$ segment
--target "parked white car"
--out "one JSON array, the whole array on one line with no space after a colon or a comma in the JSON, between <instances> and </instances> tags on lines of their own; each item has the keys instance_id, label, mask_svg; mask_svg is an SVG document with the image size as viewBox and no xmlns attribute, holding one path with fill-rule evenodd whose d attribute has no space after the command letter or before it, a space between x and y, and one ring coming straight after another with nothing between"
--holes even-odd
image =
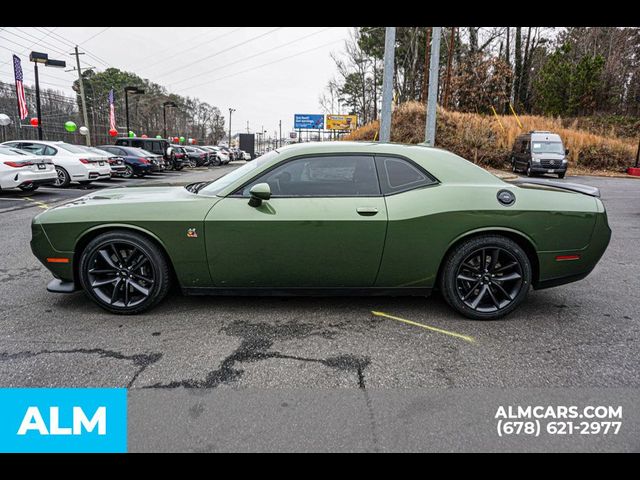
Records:
<instances>
[{"instance_id":1,"label":"parked white car","mask_svg":"<svg viewBox=\"0 0 640 480\"><path fill-rule=\"evenodd\" d=\"M24 191L35 191L40 185L49 184L53 184L57 179L57 175L52 160L47 157L42 157L31 155L24 151L6 146L0 146L0 190L18 188Z\"/></svg>"},{"instance_id":2,"label":"parked white car","mask_svg":"<svg viewBox=\"0 0 640 480\"><path fill-rule=\"evenodd\" d=\"M123 156L118 156L104 150L94 147L82 146L78 146L91 154L92 152L99 159L106 161L109 165L111 169L111 177L120 176L126 172L126 167Z\"/></svg>"},{"instance_id":3,"label":"parked white car","mask_svg":"<svg viewBox=\"0 0 640 480\"><path fill-rule=\"evenodd\" d=\"M230 162L230 158L228 154L219 147L221 146L206 146L210 149L214 150L219 163L220 164L227 164Z\"/></svg>"},{"instance_id":4,"label":"parked white car","mask_svg":"<svg viewBox=\"0 0 640 480\"><path fill-rule=\"evenodd\" d=\"M57 175L57 179L54 185L60 187L67 187L72 181L87 184L96 180L107 179L111 178L111 169L108 162L102 158L85 150L78 146L59 141L21 140L14 140L0 144L26 151L32 155L50 157L54 164Z\"/></svg>"},{"instance_id":5,"label":"parked white car","mask_svg":"<svg viewBox=\"0 0 640 480\"><path fill-rule=\"evenodd\" d=\"M242 153L242 158L246 161L250 161L252 159L250 153L249 153L245 151L241 151Z\"/></svg>"}]
</instances>

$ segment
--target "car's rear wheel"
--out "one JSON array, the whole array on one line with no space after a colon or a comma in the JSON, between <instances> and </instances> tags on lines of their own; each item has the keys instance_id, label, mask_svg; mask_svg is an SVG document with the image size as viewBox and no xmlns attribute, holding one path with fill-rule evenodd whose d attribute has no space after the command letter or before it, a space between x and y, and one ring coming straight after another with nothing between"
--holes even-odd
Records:
<instances>
[{"instance_id":1,"label":"car's rear wheel","mask_svg":"<svg viewBox=\"0 0 640 480\"><path fill-rule=\"evenodd\" d=\"M68 172L62 167L56 166L55 169L56 169L57 177L53 184L54 186L63 188L68 187L71 181L71 178Z\"/></svg>"},{"instance_id":2,"label":"car's rear wheel","mask_svg":"<svg viewBox=\"0 0 640 480\"><path fill-rule=\"evenodd\" d=\"M130 165L126 165L124 170L122 174L122 177L128 179L132 178L134 174L133 169Z\"/></svg>"},{"instance_id":3,"label":"car's rear wheel","mask_svg":"<svg viewBox=\"0 0 640 480\"><path fill-rule=\"evenodd\" d=\"M508 238L495 235L483 235L465 241L456 247L448 256L443 266L440 285L444 298L451 307L468 318L479 320L493 320L509 314L525 299L531 285L532 273L531 263L526 253L517 243Z\"/></svg>"},{"instance_id":4,"label":"car's rear wheel","mask_svg":"<svg viewBox=\"0 0 640 480\"><path fill-rule=\"evenodd\" d=\"M168 264L163 253L155 244L139 234L125 231L115 231L99 235L88 244L81 255L79 267L80 283L90 298L103 308L113 313L124 314L136 314L147 310L161 301L167 294L170 284L170 272Z\"/></svg>"}]
</instances>

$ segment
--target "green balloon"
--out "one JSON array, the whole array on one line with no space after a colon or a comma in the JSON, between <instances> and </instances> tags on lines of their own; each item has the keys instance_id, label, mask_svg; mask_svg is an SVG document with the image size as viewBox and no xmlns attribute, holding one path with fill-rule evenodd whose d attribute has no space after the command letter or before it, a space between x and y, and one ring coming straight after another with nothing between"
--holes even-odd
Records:
<instances>
[{"instance_id":1,"label":"green balloon","mask_svg":"<svg viewBox=\"0 0 640 480\"><path fill-rule=\"evenodd\" d=\"M185 141L185 137L181 136L179 140L180 140L180 143L184 143Z\"/></svg>"},{"instance_id":2,"label":"green balloon","mask_svg":"<svg viewBox=\"0 0 640 480\"><path fill-rule=\"evenodd\" d=\"M135 133L133 131L129 131L128 134L129 137L135 137Z\"/></svg>"},{"instance_id":3,"label":"green balloon","mask_svg":"<svg viewBox=\"0 0 640 480\"><path fill-rule=\"evenodd\" d=\"M162 136L161 135L157 135L156 138L157 139L162 139Z\"/></svg>"},{"instance_id":4,"label":"green balloon","mask_svg":"<svg viewBox=\"0 0 640 480\"><path fill-rule=\"evenodd\" d=\"M77 127L77 126L74 122L70 121L67 121L64 126L67 132L72 132L76 131Z\"/></svg>"}]
</instances>

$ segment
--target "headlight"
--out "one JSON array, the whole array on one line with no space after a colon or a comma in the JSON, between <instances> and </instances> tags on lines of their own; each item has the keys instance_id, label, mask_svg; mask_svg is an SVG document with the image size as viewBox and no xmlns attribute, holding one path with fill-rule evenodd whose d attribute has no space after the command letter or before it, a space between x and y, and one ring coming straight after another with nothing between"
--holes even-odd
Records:
<instances>
[{"instance_id":1,"label":"headlight","mask_svg":"<svg viewBox=\"0 0 640 480\"><path fill-rule=\"evenodd\" d=\"M567 159L563 159L562 162L564 164L568 163L568 160Z\"/></svg>"},{"instance_id":2,"label":"headlight","mask_svg":"<svg viewBox=\"0 0 640 480\"><path fill-rule=\"evenodd\" d=\"M540 161L539 159L533 158L532 157L532 162L535 163L539 163Z\"/></svg>"}]
</instances>

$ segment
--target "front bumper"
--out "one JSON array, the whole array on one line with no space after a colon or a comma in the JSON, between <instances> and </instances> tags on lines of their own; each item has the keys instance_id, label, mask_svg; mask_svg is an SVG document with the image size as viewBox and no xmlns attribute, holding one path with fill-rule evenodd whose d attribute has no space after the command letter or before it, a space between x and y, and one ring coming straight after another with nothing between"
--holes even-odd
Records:
<instances>
[{"instance_id":1,"label":"front bumper","mask_svg":"<svg viewBox=\"0 0 640 480\"><path fill-rule=\"evenodd\" d=\"M537 174L550 173L557 174L566 173L568 164L564 164L554 165L551 167L544 167L539 164L531 163L530 165L532 173L539 173Z\"/></svg>"},{"instance_id":2,"label":"front bumper","mask_svg":"<svg viewBox=\"0 0 640 480\"><path fill-rule=\"evenodd\" d=\"M48 238L42 225L33 220L31 225L32 237L30 244L31 250L35 257L52 273L54 277L62 282L68 282L75 283L73 262L74 258L74 252L59 251L54 248ZM68 263L52 262L47 259L68 259ZM49 290L53 292L58 290Z\"/></svg>"}]
</instances>

